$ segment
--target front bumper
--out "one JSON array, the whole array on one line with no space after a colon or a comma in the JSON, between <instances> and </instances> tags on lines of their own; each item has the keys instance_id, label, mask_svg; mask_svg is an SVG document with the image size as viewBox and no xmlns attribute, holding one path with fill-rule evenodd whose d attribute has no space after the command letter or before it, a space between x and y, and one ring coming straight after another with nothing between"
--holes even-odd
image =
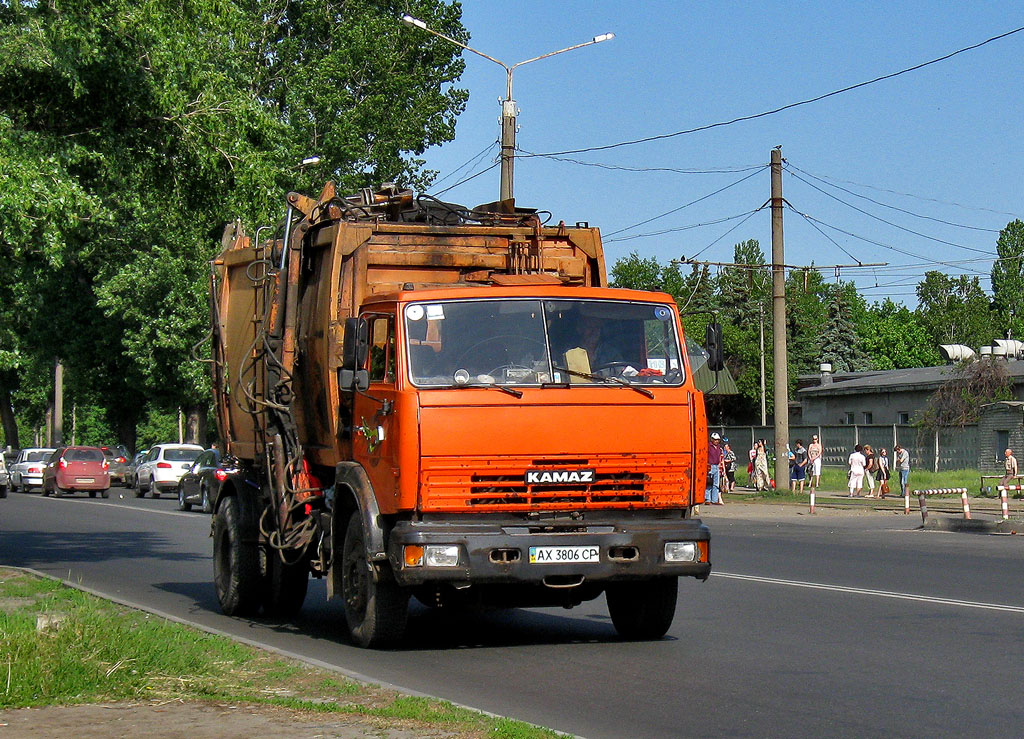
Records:
<instances>
[{"instance_id":1,"label":"front bumper","mask_svg":"<svg viewBox=\"0 0 1024 739\"><path fill-rule=\"evenodd\" d=\"M664 557L665 543L679 541L702 542L703 551L709 552L710 531L699 519L667 518L635 518L627 520L588 520L578 523L551 524L513 519L473 522L462 520L398 522L389 536L388 555L397 582L402 586L429 583L474 584L503 583L552 585L573 578L591 583L636 580L662 576L689 576L705 580L711 572L710 560L697 562L667 562ZM529 553L533 546L599 546L600 561L583 563L531 564ZM404 546L430 544L459 545L459 565L449 567L405 566Z\"/></svg>"}]
</instances>

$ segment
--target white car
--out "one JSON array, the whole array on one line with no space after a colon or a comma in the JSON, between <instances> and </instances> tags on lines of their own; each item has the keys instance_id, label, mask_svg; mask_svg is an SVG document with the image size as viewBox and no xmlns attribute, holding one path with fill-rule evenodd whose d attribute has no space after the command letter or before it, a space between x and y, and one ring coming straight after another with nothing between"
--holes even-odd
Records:
<instances>
[{"instance_id":1,"label":"white car","mask_svg":"<svg viewBox=\"0 0 1024 739\"><path fill-rule=\"evenodd\" d=\"M0 498L6 498L9 484L9 476L4 456L2 452L0 452Z\"/></svg>"},{"instance_id":2,"label":"white car","mask_svg":"<svg viewBox=\"0 0 1024 739\"><path fill-rule=\"evenodd\" d=\"M55 452L56 448L27 448L20 451L16 460L9 470L10 488L13 491L27 492L33 488L42 489L42 482L43 470L49 457Z\"/></svg>"},{"instance_id":3,"label":"white car","mask_svg":"<svg viewBox=\"0 0 1024 739\"><path fill-rule=\"evenodd\" d=\"M136 497L143 497L147 491L158 497L163 492L171 492L176 490L179 480L205 450L202 446L190 444L158 444L150 448L136 470L134 490Z\"/></svg>"}]
</instances>

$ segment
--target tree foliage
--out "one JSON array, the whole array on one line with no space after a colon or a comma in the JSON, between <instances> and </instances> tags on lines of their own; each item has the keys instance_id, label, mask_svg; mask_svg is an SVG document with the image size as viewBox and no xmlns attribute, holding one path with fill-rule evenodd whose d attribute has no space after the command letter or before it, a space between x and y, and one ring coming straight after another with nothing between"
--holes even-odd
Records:
<instances>
[{"instance_id":1,"label":"tree foliage","mask_svg":"<svg viewBox=\"0 0 1024 739\"><path fill-rule=\"evenodd\" d=\"M429 146L451 139L467 93L451 86L464 68L457 47L402 26L396 17L410 11L451 37L467 41L457 2L369 0L104 0L100 2L0 2L0 243L10 275L0 290L0 401L10 392L20 410L33 408L19 393L33 386L25 373L60 356L83 394L107 403L120 439L129 442L147 402L167 408L192 407L200 415L209 398L206 372L189 352L206 331L208 263L217 250L223 225L238 216L250 227L277 223L283 214L283 194L292 189L319 190L324 180L335 179L343 191L390 181L423 188L433 178L417 156ZM322 159L315 168L299 171L296 163L313 153Z\"/></svg>"},{"instance_id":2,"label":"tree foliage","mask_svg":"<svg viewBox=\"0 0 1024 739\"><path fill-rule=\"evenodd\" d=\"M997 329L1003 336L1009 333L1018 338L1024 337L1024 222L1016 219L1002 229L996 243L997 260L993 265L991 273L993 296L993 307Z\"/></svg>"},{"instance_id":3,"label":"tree foliage","mask_svg":"<svg viewBox=\"0 0 1024 739\"><path fill-rule=\"evenodd\" d=\"M1004 362L989 359L963 361L955 367L949 379L930 396L926 406L919 417L918 424L923 428L934 430L941 427L962 426L978 422L981 406L998 401L1013 399L1013 384Z\"/></svg>"}]
</instances>

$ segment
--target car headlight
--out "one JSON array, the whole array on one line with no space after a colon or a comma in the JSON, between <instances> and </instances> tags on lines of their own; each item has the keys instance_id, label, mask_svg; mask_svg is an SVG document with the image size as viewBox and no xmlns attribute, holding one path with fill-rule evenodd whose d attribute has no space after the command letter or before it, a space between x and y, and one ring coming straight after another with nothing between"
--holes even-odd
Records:
<instances>
[{"instance_id":1,"label":"car headlight","mask_svg":"<svg viewBox=\"0 0 1024 739\"><path fill-rule=\"evenodd\" d=\"M666 542L664 550L664 554L666 562L697 562L700 558L700 551L697 542L689 541L682 542Z\"/></svg>"}]
</instances>

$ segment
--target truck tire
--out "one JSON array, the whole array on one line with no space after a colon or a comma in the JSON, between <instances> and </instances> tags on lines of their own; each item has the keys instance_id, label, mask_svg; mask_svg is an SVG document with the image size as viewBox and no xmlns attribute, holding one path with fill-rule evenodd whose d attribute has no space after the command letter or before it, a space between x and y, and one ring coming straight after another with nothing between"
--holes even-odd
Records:
<instances>
[{"instance_id":1,"label":"truck tire","mask_svg":"<svg viewBox=\"0 0 1024 739\"><path fill-rule=\"evenodd\" d=\"M638 582L612 583L606 587L606 597L610 617L619 635L626 639L637 640L653 640L662 638L670 627L674 617L678 590L678 577L663 577Z\"/></svg>"},{"instance_id":2,"label":"truck tire","mask_svg":"<svg viewBox=\"0 0 1024 739\"><path fill-rule=\"evenodd\" d=\"M305 558L294 564L285 564L276 550L268 550L266 554L266 580L263 592L264 598L263 603L264 613L268 618L290 619L296 616L300 611L306 596L309 577L309 567Z\"/></svg>"},{"instance_id":3,"label":"truck tire","mask_svg":"<svg viewBox=\"0 0 1024 739\"><path fill-rule=\"evenodd\" d=\"M358 645L365 648L386 648L399 642L403 637L407 623L409 594L401 589L393 581L382 579L375 581L368 564L360 513L356 510L349 519L342 549L342 594L350 638Z\"/></svg>"},{"instance_id":4,"label":"truck tire","mask_svg":"<svg viewBox=\"0 0 1024 739\"><path fill-rule=\"evenodd\" d=\"M214 519L213 527L214 549L214 584L222 611L228 616L250 616L256 614L260 605L261 583L257 532L244 520L238 498L233 495L222 499Z\"/></svg>"}]
</instances>

